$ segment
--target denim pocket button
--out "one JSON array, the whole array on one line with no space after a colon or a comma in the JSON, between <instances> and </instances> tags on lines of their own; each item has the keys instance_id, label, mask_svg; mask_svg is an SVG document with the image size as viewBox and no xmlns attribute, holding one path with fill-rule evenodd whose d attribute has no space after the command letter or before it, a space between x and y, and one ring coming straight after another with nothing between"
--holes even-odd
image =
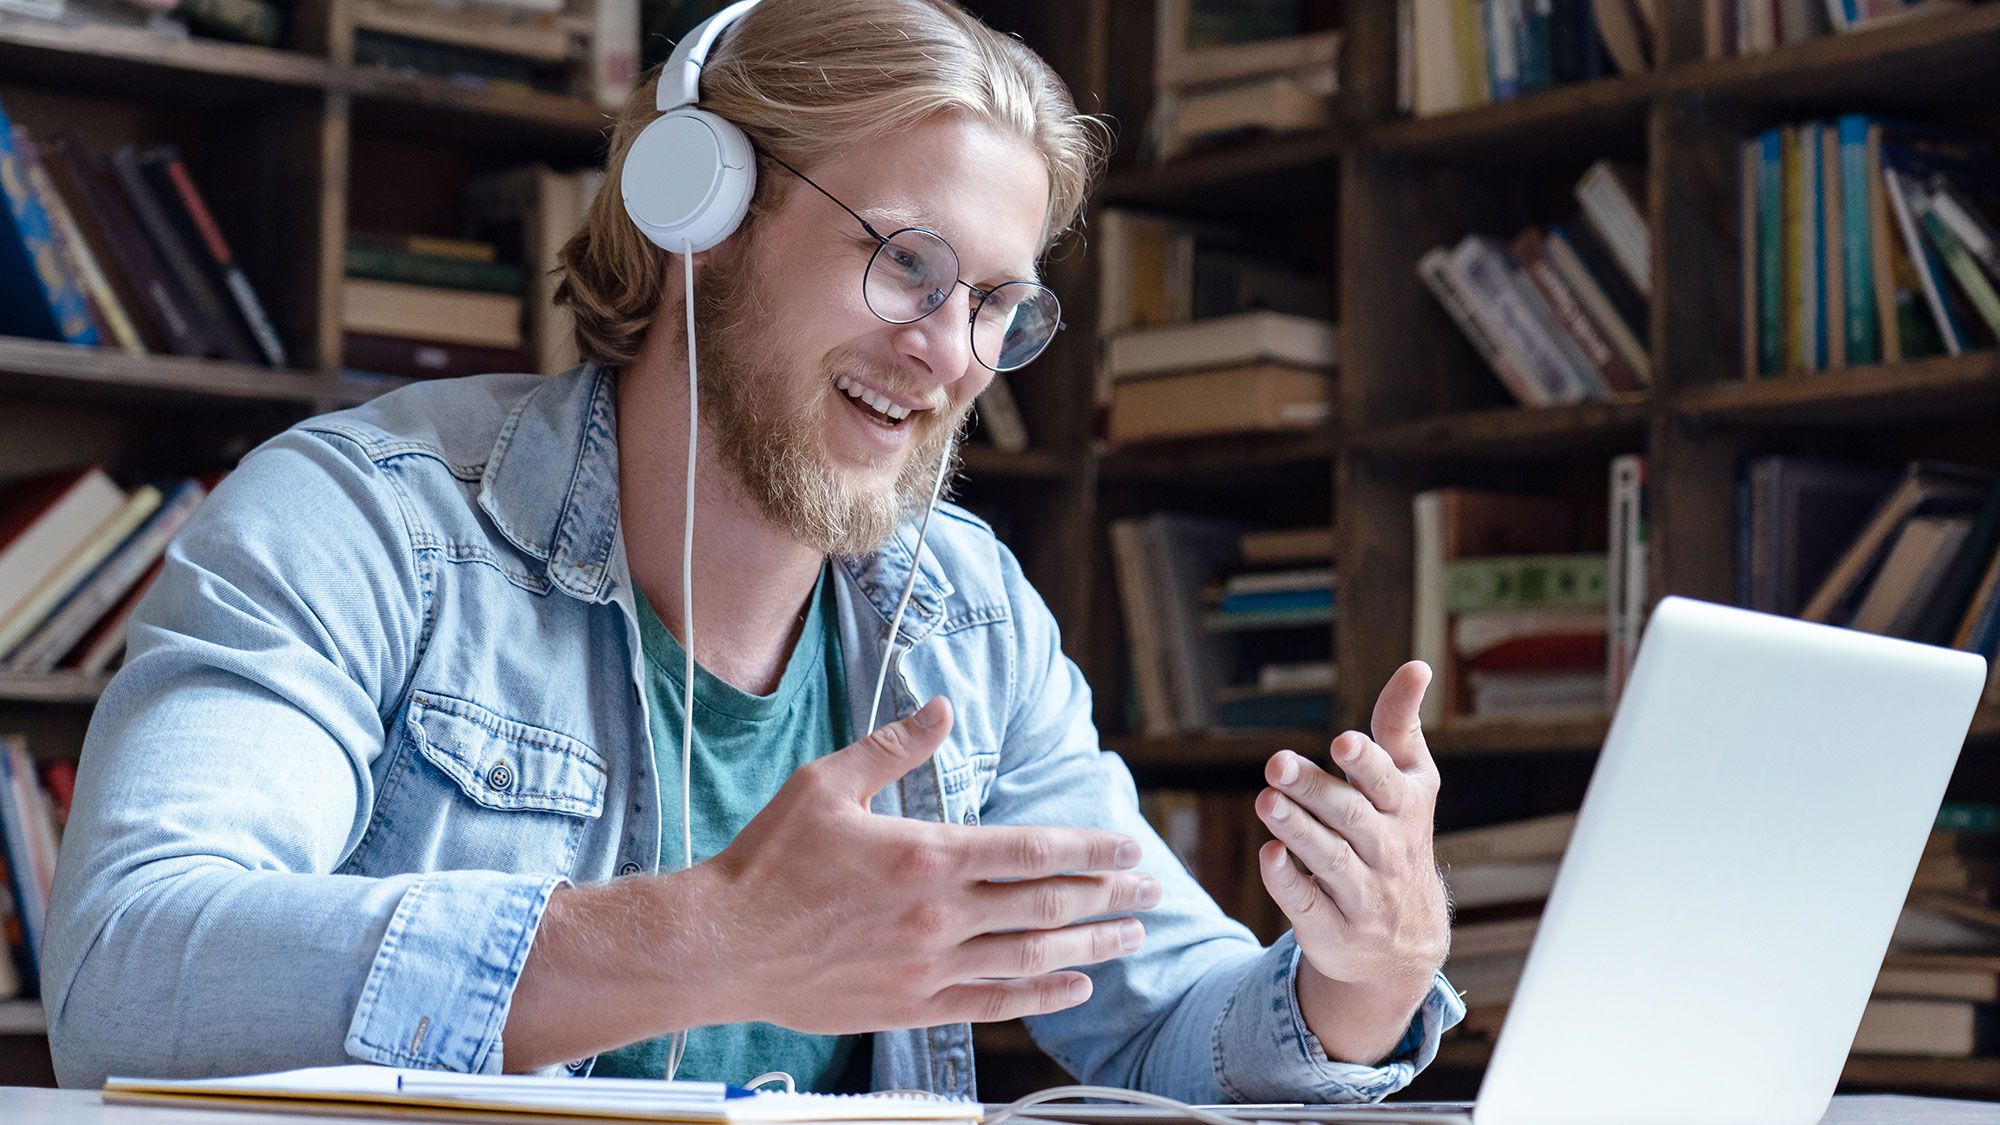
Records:
<instances>
[{"instance_id":1,"label":"denim pocket button","mask_svg":"<svg viewBox=\"0 0 2000 1125\"><path fill-rule=\"evenodd\" d=\"M514 772L504 761L493 766L487 774L486 781L489 787L497 791L506 791L512 787L514 779Z\"/></svg>"}]
</instances>

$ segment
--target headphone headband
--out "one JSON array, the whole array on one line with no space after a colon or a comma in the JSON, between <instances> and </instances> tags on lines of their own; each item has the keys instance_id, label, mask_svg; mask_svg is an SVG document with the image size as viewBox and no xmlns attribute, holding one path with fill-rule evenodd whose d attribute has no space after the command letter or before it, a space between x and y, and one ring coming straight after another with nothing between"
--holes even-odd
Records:
<instances>
[{"instance_id":1,"label":"headphone headband","mask_svg":"<svg viewBox=\"0 0 2000 1125\"><path fill-rule=\"evenodd\" d=\"M738 0L701 23L681 39L662 68L657 85L656 109L663 112L698 103L700 73L715 42L725 30L757 4L760 0Z\"/></svg>"}]
</instances>

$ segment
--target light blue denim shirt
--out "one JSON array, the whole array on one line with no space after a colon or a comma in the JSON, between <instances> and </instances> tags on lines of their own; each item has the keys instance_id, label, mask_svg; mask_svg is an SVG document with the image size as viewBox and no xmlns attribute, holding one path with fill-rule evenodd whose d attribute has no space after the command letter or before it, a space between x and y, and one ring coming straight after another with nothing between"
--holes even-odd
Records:
<instances>
[{"instance_id":1,"label":"light blue denim shirt","mask_svg":"<svg viewBox=\"0 0 2000 1125\"><path fill-rule=\"evenodd\" d=\"M66 1085L97 1086L107 1074L196 1076L354 1062L499 1073L510 997L553 889L654 870L660 851L660 786L642 704L640 641L619 524L613 375L588 366L558 377L502 375L420 384L297 426L250 453L182 533L131 624L129 657L93 714L57 874L42 979L56 1071ZM1395 1059L1377 1068L1329 1062L1300 1015L1293 982L1300 951L1289 937L1266 949L1215 907L1142 819L1124 763L1099 749L1087 689L1043 603L987 526L948 504L934 517L897 647L885 709L904 716L935 693L951 698L957 723L935 758L878 796L877 812L961 824L1092 825L1133 835L1165 889L1140 952L1090 968L1096 993L1080 1007L1027 1021L1036 1041L1080 1079L1200 1101L1374 1100L1406 1084L1464 1008L1439 976ZM853 714L866 709L893 605L912 564L913 527L875 554L837 563L835 593ZM973 1096L970 1026L958 1025L877 1033L874 1085Z\"/></svg>"}]
</instances>

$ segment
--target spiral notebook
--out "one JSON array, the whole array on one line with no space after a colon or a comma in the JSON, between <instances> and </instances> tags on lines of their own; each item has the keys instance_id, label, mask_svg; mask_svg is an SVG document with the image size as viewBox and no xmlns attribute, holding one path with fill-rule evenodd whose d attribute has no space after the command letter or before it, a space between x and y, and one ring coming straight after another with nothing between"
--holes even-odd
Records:
<instances>
[{"instance_id":1,"label":"spiral notebook","mask_svg":"<svg viewBox=\"0 0 2000 1125\"><path fill-rule=\"evenodd\" d=\"M244 1076L198 1079L108 1078L103 1090L105 1101L241 1106L280 1112L339 1112L386 1107L412 1110L414 1116L429 1116L440 1110L480 1114L523 1114L742 1125L811 1122L877 1122L978 1123L983 1115L978 1104L918 1093L838 1095L752 1091L719 1083L633 1079L544 1078L532 1075L478 1075L366 1065L340 1065Z\"/></svg>"}]
</instances>

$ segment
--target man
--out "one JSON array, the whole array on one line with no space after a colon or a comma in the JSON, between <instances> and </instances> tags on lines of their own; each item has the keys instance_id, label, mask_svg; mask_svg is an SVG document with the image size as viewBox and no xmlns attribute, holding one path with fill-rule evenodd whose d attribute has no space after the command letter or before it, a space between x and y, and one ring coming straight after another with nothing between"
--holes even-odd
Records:
<instances>
[{"instance_id":1,"label":"man","mask_svg":"<svg viewBox=\"0 0 2000 1125\"><path fill-rule=\"evenodd\" d=\"M922 1087L971 1096L970 1021L1026 1017L1039 1042L1080 1078L1203 1101L1371 1099L1404 1084L1463 1010L1440 976L1447 912L1429 845L1436 776L1414 716L1429 673L1410 664L1383 691L1373 739L1351 731L1332 748L1347 781L1288 751L1272 758L1257 809L1279 840L1262 853L1264 879L1296 933L1267 951L1218 912L1143 823L1122 764L1097 752L1086 689L1012 557L969 515L940 506L918 553L915 525L952 434L991 373L1045 342L1003 310L1077 212L1097 154L1061 86L1035 56L939 0L767 0L732 27L701 72L701 106L741 126L758 147L758 192L742 229L688 263L639 239L616 197L602 195L563 259L585 367L558 377L495 376L415 387L299 426L250 455L184 534L134 624L130 657L93 717L54 899L44 985L58 1075L73 1085L118 1073L205 1074L354 1061L489 1072L543 1069L742 1080L781 1067L814 1089ZM685 319L690 302L700 354L698 467L689 493ZM909 610L889 655L888 724L870 733L869 705L899 593L912 580ZM630 103L613 137L608 182L654 110L650 83ZM690 631L695 668L692 757L682 760L683 675ZM692 624L683 615L682 534L692 494Z\"/></svg>"}]
</instances>

